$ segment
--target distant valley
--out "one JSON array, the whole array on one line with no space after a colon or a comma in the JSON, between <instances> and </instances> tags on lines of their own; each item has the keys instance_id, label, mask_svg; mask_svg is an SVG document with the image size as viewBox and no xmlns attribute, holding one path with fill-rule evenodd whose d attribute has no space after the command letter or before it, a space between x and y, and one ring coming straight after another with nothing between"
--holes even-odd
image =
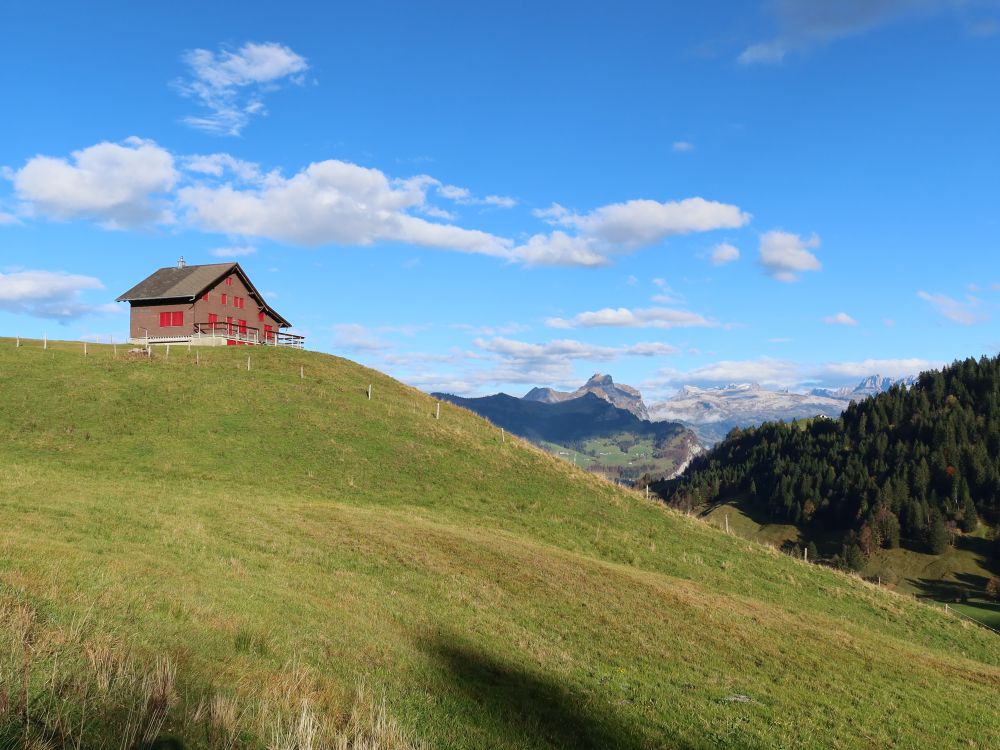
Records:
<instances>
[{"instance_id":1,"label":"distant valley","mask_svg":"<svg viewBox=\"0 0 1000 750\"><path fill-rule=\"evenodd\" d=\"M669 478L679 473L702 448L695 434L680 423L664 421L652 422L638 415L647 413L638 390L627 386L616 385L610 375L595 374L581 389L569 393L537 388L520 398L501 393L479 398L463 398L447 394L432 395L469 409L497 425L587 469L630 484L645 475L655 478Z\"/></svg>"}]
</instances>

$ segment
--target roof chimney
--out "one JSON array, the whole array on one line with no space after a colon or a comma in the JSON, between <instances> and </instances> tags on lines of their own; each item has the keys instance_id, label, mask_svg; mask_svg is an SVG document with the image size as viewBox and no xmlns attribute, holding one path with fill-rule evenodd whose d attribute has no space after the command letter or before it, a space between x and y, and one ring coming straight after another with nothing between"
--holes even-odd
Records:
<instances>
[{"instance_id":1,"label":"roof chimney","mask_svg":"<svg viewBox=\"0 0 1000 750\"><path fill-rule=\"evenodd\" d=\"M180 256L179 261L178 259L177 267L178 269L182 269L186 267L186 263L183 256Z\"/></svg>"}]
</instances>

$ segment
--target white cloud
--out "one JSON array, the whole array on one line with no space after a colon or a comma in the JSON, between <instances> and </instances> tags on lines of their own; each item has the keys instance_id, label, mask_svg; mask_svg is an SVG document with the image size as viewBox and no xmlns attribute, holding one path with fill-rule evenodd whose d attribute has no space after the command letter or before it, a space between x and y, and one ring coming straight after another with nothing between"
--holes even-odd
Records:
<instances>
[{"instance_id":1,"label":"white cloud","mask_svg":"<svg viewBox=\"0 0 1000 750\"><path fill-rule=\"evenodd\" d=\"M780 31L775 38L749 45L738 57L738 62L745 65L760 63L780 63L788 52L801 51L846 37L863 33L878 27L923 17L930 17L948 12L963 13L967 10L984 7L978 3L966 3L961 0L852 0L848 2L825 2L814 0L771 0L764 6L772 10ZM981 25L975 21L968 28L974 35Z\"/></svg>"},{"instance_id":2,"label":"white cloud","mask_svg":"<svg viewBox=\"0 0 1000 750\"><path fill-rule=\"evenodd\" d=\"M513 322L500 325L486 325L454 324L449 327L471 335L482 336L502 336L520 333L530 330L530 326L524 324Z\"/></svg>"},{"instance_id":3,"label":"white cloud","mask_svg":"<svg viewBox=\"0 0 1000 750\"><path fill-rule=\"evenodd\" d=\"M526 362L547 362L567 360L611 361L623 356L640 356L645 357L674 355L678 353L676 347L660 342L643 342L635 344L612 347L589 344L569 339L555 340L540 344L535 344L499 337L489 339L476 339L473 343L482 350L514 360Z\"/></svg>"},{"instance_id":4,"label":"white cloud","mask_svg":"<svg viewBox=\"0 0 1000 750\"><path fill-rule=\"evenodd\" d=\"M380 171L337 160L328 160L312 164L288 179L271 173L260 186L238 189L229 184L188 186L178 190L178 202L185 209L187 221L204 230L247 237L260 237L306 246L335 245L370 245L377 242L402 242L431 247L510 258L510 241L487 233L447 224L434 223L407 213L411 210L421 210L426 204L426 189L436 181L426 176L393 181Z\"/></svg>"},{"instance_id":5,"label":"white cloud","mask_svg":"<svg viewBox=\"0 0 1000 750\"><path fill-rule=\"evenodd\" d=\"M334 333L334 339L333 343L336 348L345 350L355 353L367 353L384 351L390 348L390 344L379 338L368 328L359 324L338 324L333 327Z\"/></svg>"},{"instance_id":6,"label":"white cloud","mask_svg":"<svg viewBox=\"0 0 1000 750\"><path fill-rule=\"evenodd\" d=\"M710 260L713 266L721 266L738 260L740 256L740 251L732 244L723 242L716 245L712 250L710 256Z\"/></svg>"},{"instance_id":7,"label":"white cloud","mask_svg":"<svg viewBox=\"0 0 1000 750\"><path fill-rule=\"evenodd\" d=\"M7 213L0 211L0 226L6 225L10 225L19 224L20 220L12 214Z\"/></svg>"},{"instance_id":8,"label":"white cloud","mask_svg":"<svg viewBox=\"0 0 1000 750\"><path fill-rule=\"evenodd\" d=\"M116 305L91 305L81 301L81 292L88 290L104 289L103 285L96 277L38 270L25 270L6 274L0 273L0 309L10 312L60 320L66 320L88 314L118 312Z\"/></svg>"},{"instance_id":9,"label":"white cloud","mask_svg":"<svg viewBox=\"0 0 1000 750\"><path fill-rule=\"evenodd\" d=\"M818 385L829 387L853 386L863 378L875 374L895 379L918 374L923 371L942 367L942 362L918 358L878 359L814 364L767 357L760 357L755 359L718 361L685 371L666 368L641 386L650 391L650 396L660 397L671 389L684 385L715 386L733 383L757 383L765 387L802 391Z\"/></svg>"},{"instance_id":10,"label":"white cloud","mask_svg":"<svg viewBox=\"0 0 1000 750\"><path fill-rule=\"evenodd\" d=\"M897 359L868 359L857 361L837 362L811 366L805 365L801 367L803 381L815 380L831 384L839 384L852 383L859 379L875 374L896 379L916 375L926 370L937 369L944 366L945 362L918 358L899 358Z\"/></svg>"},{"instance_id":11,"label":"white cloud","mask_svg":"<svg viewBox=\"0 0 1000 750\"><path fill-rule=\"evenodd\" d=\"M989 316L979 310L981 302L978 298L968 295L965 302L959 301L942 294L933 294L923 291L917 291L917 297L929 303L940 315L947 319L962 325L969 325L987 320Z\"/></svg>"},{"instance_id":12,"label":"white cloud","mask_svg":"<svg viewBox=\"0 0 1000 750\"><path fill-rule=\"evenodd\" d=\"M210 251L211 255L221 258L234 258L250 256L258 252L255 246L232 246L230 247L224 247L216 248Z\"/></svg>"},{"instance_id":13,"label":"white cloud","mask_svg":"<svg viewBox=\"0 0 1000 750\"><path fill-rule=\"evenodd\" d=\"M301 84L301 76L309 67L306 60L286 46L275 43L257 43L247 42L236 51L222 50L216 53L205 49L189 50L182 55L182 60L190 69L190 77L176 81L174 85L181 94L195 100L207 110L207 114L183 118L186 124L207 132L226 135L238 135L248 123L251 116L266 114L262 94L277 87L279 82L286 80Z\"/></svg>"},{"instance_id":14,"label":"white cloud","mask_svg":"<svg viewBox=\"0 0 1000 750\"><path fill-rule=\"evenodd\" d=\"M469 189L451 185L439 185L437 191L441 196L460 205L483 205L501 208L511 208L517 205L517 200L508 196L490 195L480 198L473 195Z\"/></svg>"},{"instance_id":15,"label":"white cloud","mask_svg":"<svg viewBox=\"0 0 1000 750\"><path fill-rule=\"evenodd\" d=\"M798 280L802 272L818 271L822 268L819 260L809 250L819 247L820 239L814 232L809 239L804 240L799 235L776 230L764 233L760 240L760 263L768 274L782 282L793 282Z\"/></svg>"},{"instance_id":16,"label":"white cloud","mask_svg":"<svg viewBox=\"0 0 1000 750\"><path fill-rule=\"evenodd\" d=\"M555 231L549 234L535 234L525 243L513 249L513 253L517 260L529 266L574 266L591 268L609 265L612 261L603 253L597 249L595 241L591 238L569 235L561 231Z\"/></svg>"},{"instance_id":17,"label":"white cloud","mask_svg":"<svg viewBox=\"0 0 1000 750\"><path fill-rule=\"evenodd\" d=\"M186 171L208 175L215 177L221 177L228 173L245 182L258 182L262 177L260 166L255 163L239 159L223 152L203 155L193 155L185 157L180 161Z\"/></svg>"},{"instance_id":18,"label":"white cloud","mask_svg":"<svg viewBox=\"0 0 1000 750\"><path fill-rule=\"evenodd\" d=\"M736 206L696 197L677 201L662 202L640 199L602 206L587 214L572 213L557 204L539 214L550 223L577 229L584 235L613 246L635 248L655 243L669 236L727 228L738 228L749 222L750 216Z\"/></svg>"},{"instance_id":19,"label":"white cloud","mask_svg":"<svg viewBox=\"0 0 1000 750\"><path fill-rule=\"evenodd\" d=\"M823 322L829 325L837 325L856 326L858 325L858 321L843 311L823 318Z\"/></svg>"},{"instance_id":20,"label":"white cloud","mask_svg":"<svg viewBox=\"0 0 1000 750\"><path fill-rule=\"evenodd\" d=\"M691 142L685 141L676 141L672 143L672 151L679 153L684 153L692 151L696 148Z\"/></svg>"},{"instance_id":21,"label":"white cloud","mask_svg":"<svg viewBox=\"0 0 1000 750\"><path fill-rule=\"evenodd\" d=\"M172 190L178 178L172 155L151 141L132 137L120 144L103 142L72 153L72 160L37 155L14 173L12 178L17 195L31 213L62 220L81 218L94 219L111 228L124 228L171 220L170 214L163 202L156 197Z\"/></svg>"},{"instance_id":22,"label":"white cloud","mask_svg":"<svg viewBox=\"0 0 1000 750\"><path fill-rule=\"evenodd\" d=\"M763 43L756 43L749 46L736 58L741 65L749 65L761 63L773 64L782 62L785 56L786 52L784 45L778 41L774 41Z\"/></svg>"},{"instance_id":23,"label":"white cloud","mask_svg":"<svg viewBox=\"0 0 1000 750\"><path fill-rule=\"evenodd\" d=\"M552 328L603 327L652 328L666 329L684 327L715 327L719 324L693 312L668 308L648 308L640 309L618 308L605 308L600 310L582 312L568 319L555 317L547 320L546 325Z\"/></svg>"},{"instance_id":24,"label":"white cloud","mask_svg":"<svg viewBox=\"0 0 1000 750\"><path fill-rule=\"evenodd\" d=\"M684 372L671 369L661 371L658 376L649 383L650 388L676 387L687 384L704 386L721 385L732 383L758 383L767 387L790 388L799 382L799 369L795 362L765 357L755 359L745 360L724 360L708 364Z\"/></svg>"},{"instance_id":25,"label":"white cloud","mask_svg":"<svg viewBox=\"0 0 1000 750\"><path fill-rule=\"evenodd\" d=\"M735 206L695 197L677 201L660 202L642 199L602 206L586 214L575 213L558 204L533 211L534 215L550 224L576 230L575 236L559 230L546 234L537 234L513 251L515 257L528 265L572 265L590 267L606 265L611 262L610 256L654 244L670 236L740 227L749 222L751 216Z\"/></svg>"}]
</instances>

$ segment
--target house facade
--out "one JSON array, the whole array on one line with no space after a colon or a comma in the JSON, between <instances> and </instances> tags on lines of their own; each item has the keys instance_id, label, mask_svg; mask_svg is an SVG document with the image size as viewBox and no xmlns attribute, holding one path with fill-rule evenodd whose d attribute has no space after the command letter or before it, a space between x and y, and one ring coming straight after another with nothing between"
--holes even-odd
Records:
<instances>
[{"instance_id":1,"label":"house facade","mask_svg":"<svg viewBox=\"0 0 1000 750\"><path fill-rule=\"evenodd\" d=\"M286 332L291 324L271 307L257 290L238 263L187 265L182 257L176 266L160 269L117 298L130 304L130 339L132 343L187 343L205 345L262 345L304 347L304 338Z\"/></svg>"}]
</instances>

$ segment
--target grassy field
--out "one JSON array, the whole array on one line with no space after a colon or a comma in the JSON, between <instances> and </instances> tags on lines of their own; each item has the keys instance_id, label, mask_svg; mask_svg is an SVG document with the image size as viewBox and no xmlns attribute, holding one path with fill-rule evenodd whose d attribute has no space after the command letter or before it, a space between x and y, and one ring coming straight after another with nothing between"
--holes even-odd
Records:
<instances>
[{"instance_id":1,"label":"grassy field","mask_svg":"<svg viewBox=\"0 0 1000 750\"><path fill-rule=\"evenodd\" d=\"M991 633L912 600L782 554L646 501L509 436L464 410L443 403L439 420L430 397L338 357L258 349L201 350L199 357L175 346L169 357L113 359L109 347L51 344L0 342L0 744L43 747L508 748L840 748L999 747L1000 641Z\"/></svg>"},{"instance_id":2,"label":"grassy field","mask_svg":"<svg viewBox=\"0 0 1000 750\"><path fill-rule=\"evenodd\" d=\"M626 453L621 448L618 440L606 438L594 438L583 442L580 451L553 443L542 443L541 446L551 453L580 467L591 470L600 469L602 473L610 476L633 480L637 479L644 473L648 472L654 475L669 475L678 465L673 457L654 458L655 441L652 437L635 440L631 437L628 442L634 442Z\"/></svg>"}]
</instances>

